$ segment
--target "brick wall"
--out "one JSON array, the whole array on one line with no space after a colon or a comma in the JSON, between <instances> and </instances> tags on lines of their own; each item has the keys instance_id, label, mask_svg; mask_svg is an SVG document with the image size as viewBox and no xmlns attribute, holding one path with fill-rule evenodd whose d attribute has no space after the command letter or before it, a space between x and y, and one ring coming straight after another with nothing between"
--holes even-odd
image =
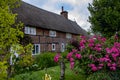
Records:
<instances>
[{"instance_id":1,"label":"brick wall","mask_svg":"<svg viewBox=\"0 0 120 80\"><path fill-rule=\"evenodd\" d=\"M54 43L56 47L55 53L56 52L60 52L61 50L61 45L63 42L65 46L67 42L68 43L70 40L71 39L66 39L66 33L61 32L57 32L56 30L56 37L49 37L49 30L48 30L37 28L36 31L36 35L31 35L31 37L33 41L34 44L40 44L40 51L43 52L48 51L52 51L52 43ZM71 36L73 37L71 38L76 39L77 34L76 36L75 34Z\"/></svg>"}]
</instances>

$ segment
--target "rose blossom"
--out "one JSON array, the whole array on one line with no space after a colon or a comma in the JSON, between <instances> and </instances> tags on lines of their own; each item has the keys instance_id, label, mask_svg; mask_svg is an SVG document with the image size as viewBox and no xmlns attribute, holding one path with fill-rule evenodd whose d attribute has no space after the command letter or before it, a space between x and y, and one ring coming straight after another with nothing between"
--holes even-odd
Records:
<instances>
[{"instance_id":1,"label":"rose blossom","mask_svg":"<svg viewBox=\"0 0 120 80\"><path fill-rule=\"evenodd\" d=\"M81 59L82 55L81 57L81 54L76 53L75 57L78 59Z\"/></svg>"}]
</instances>

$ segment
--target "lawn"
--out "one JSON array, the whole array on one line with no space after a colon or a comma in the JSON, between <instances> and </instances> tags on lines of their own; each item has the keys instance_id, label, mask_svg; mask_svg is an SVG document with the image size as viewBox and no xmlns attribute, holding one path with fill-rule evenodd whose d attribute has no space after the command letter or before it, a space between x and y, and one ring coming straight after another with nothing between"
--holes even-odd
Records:
<instances>
[{"instance_id":1,"label":"lawn","mask_svg":"<svg viewBox=\"0 0 120 80\"><path fill-rule=\"evenodd\" d=\"M59 80L60 74L60 67L58 66L54 66L56 67L47 68L46 70L42 70L33 72L29 72L29 73L22 74L15 76L15 80L43 80L43 78L46 73L50 75L51 75L52 79L53 80ZM85 80L83 76L81 75L75 74L71 69L70 71L69 64L66 64L65 78L65 80Z\"/></svg>"}]
</instances>

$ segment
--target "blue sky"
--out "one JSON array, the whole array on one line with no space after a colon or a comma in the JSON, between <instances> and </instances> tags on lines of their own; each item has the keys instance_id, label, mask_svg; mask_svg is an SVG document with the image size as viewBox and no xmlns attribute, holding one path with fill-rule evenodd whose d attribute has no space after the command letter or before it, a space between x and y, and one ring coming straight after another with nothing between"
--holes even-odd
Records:
<instances>
[{"instance_id":1,"label":"blue sky","mask_svg":"<svg viewBox=\"0 0 120 80\"><path fill-rule=\"evenodd\" d=\"M73 21L76 21L82 28L86 30L90 29L90 23L87 22L88 18L88 17L90 14L87 8L88 7L88 3L92 3L92 0L22 0L28 3L38 7L44 9L48 11L53 12L57 14L60 14L61 10L61 6L64 6L64 10L68 11L68 18Z\"/></svg>"}]
</instances>

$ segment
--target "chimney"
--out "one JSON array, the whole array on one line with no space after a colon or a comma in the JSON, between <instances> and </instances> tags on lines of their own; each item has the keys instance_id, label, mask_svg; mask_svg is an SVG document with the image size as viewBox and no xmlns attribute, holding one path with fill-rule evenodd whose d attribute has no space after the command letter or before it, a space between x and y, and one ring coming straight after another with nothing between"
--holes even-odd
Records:
<instances>
[{"instance_id":1,"label":"chimney","mask_svg":"<svg viewBox=\"0 0 120 80\"><path fill-rule=\"evenodd\" d=\"M68 12L66 11L64 11L64 7L62 5L62 12L60 14L66 18L67 20L68 18Z\"/></svg>"}]
</instances>

